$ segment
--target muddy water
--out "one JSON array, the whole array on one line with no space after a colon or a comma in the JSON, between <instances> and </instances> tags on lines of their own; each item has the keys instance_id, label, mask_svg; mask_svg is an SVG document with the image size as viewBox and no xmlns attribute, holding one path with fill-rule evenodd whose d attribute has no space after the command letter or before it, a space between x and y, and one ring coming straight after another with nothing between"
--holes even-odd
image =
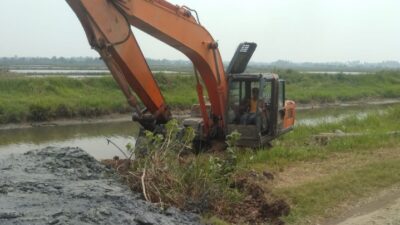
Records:
<instances>
[{"instance_id":1,"label":"muddy water","mask_svg":"<svg viewBox=\"0 0 400 225\"><path fill-rule=\"evenodd\" d=\"M0 157L2 158L11 153L22 153L34 149L40 149L48 146L61 147L80 147L96 158L101 159L111 158L116 155L121 156L123 155L112 145L108 145L106 139L108 138L122 148L128 143L135 144L135 138L139 131L139 127L134 123L130 121L124 122L103 123L95 124L76 125L66 126L44 127L39 127L24 129L0 130Z\"/></svg>"},{"instance_id":2,"label":"muddy water","mask_svg":"<svg viewBox=\"0 0 400 225\"><path fill-rule=\"evenodd\" d=\"M33 149L40 149L48 146L61 147L80 147L96 158L101 159L111 158L116 155L122 157L123 155L112 145L108 145L106 138L110 139L122 148L128 143L135 144L135 137L138 135L139 129L138 125L132 122L127 117L126 121L111 122L95 124L78 125L47 127L40 127L21 129L16 129L0 130L0 159L6 155L12 153L19 153L26 152ZM339 122L347 118L355 116L357 118L361 119L374 112L383 112L389 107L396 105L400 105L399 103L388 105L375 105L344 107L341 106L335 107L299 110L297 123L298 125L315 126L325 123L330 123Z\"/></svg>"},{"instance_id":3,"label":"muddy water","mask_svg":"<svg viewBox=\"0 0 400 225\"><path fill-rule=\"evenodd\" d=\"M370 112L360 112L356 113L350 112L345 113L345 111L343 114L335 115L328 115L319 117L307 118L302 118L298 119L296 125L315 126L317 126L321 124L335 123L340 122L346 119L354 117L355 118L359 120L366 118ZM374 110L368 110L372 112Z\"/></svg>"}]
</instances>

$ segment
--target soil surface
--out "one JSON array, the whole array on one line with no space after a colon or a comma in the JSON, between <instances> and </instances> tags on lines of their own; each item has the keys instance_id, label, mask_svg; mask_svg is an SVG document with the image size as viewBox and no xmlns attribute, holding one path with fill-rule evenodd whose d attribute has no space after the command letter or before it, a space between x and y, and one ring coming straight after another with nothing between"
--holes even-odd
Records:
<instances>
[{"instance_id":1,"label":"soil surface","mask_svg":"<svg viewBox=\"0 0 400 225\"><path fill-rule=\"evenodd\" d=\"M79 148L59 148L49 147L44 149L31 151L21 155L12 155L0 161L0 224L5 225L64 224L116 224L151 225L159 224L163 225L184 224L200 224L200 218L196 215L189 213L185 213L173 208L163 210L142 200L119 181L113 171L97 161Z\"/></svg>"},{"instance_id":2,"label":"soil surface","mask_svg":"<svg viewBox=\"0 0 400 225\"><path fill-rule=\"evenodd\" d=\"M325 223L325 225L400 225L400 188L398 187L392 190L382 192L384 193L379 193L371 199L353 208L348 210L345 214L338 218Z\"/></svg>"}]
</instances>

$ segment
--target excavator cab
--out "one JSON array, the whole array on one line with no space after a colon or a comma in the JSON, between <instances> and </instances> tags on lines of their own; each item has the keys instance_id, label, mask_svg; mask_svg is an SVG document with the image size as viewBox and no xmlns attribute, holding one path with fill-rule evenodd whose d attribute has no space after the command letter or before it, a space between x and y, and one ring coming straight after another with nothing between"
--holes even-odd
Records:
<instances>
[{"instance_id":1,"label":"excavator cab","mask_svg":"<svg viewBox=\"0 0 400 225\"><path fill-rule=\"evenodd\" d=\"M228 134L236 131L241 134L241 138L238 143L238 145L250 147L258 147L263 146L279 136L293 129L295 118L295 102L285 99L285 81L280 79L278 75L274 74L245 74L244 72L251 57L255 50L257 44L251 43L242 43L238 48L227 70L229 88L227 109L226 111L227 125L226 130Z\"/></svg>"}]
</instances>

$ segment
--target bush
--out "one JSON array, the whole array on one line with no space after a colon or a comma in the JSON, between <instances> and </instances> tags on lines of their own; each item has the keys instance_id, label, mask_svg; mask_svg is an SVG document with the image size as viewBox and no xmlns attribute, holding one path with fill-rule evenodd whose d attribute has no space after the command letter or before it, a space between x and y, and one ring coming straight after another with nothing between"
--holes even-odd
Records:
<instances>
[{"instance_id":1,"label":"bush","mask_svg":"<svg viewBox=\"0 0 400 225\"><path fill-rule=\"evenodd\" d=\"M70 118L74 116L75 116L75 114L72 109L70 109L67 105L63 104L59 104L61 105L58 105L55 112L58 117Z\"/></svg>"},{"instance_id":2,"label":"bush","mask_svg":"<svg viewBox=\"0 0 400 225\"><path fill-rule=\"evenodd\" d=\"M176 119L166 125L166 130L165 135L157 134L147 131L145 144L147 149L146 153L140 155L133 161L129 170L129 174L126 178L133 190L142 192L146 200L164 205L172 205L184 209L194 211L200 213L210 211L218 201L222 201L225 195L221 194L227 191L223 189L229 181L230 176L234 170L234 165L229 167L224 165L233 160L225 161L213 156L207 157L190 153L190 146L194 137L194 130L190 128L180 131Z\"/></svg>"},{"instance_id":3,"label":"bush","mask_svg":"<svg viewBox=\"0 0 400 225\"><path fill-rule=\"evenodd\" d=\"M32 121L47 121L52 118L52 111L50 107L39 104L34 104L29 106L29 114L28 119Z\"/></svg>"}]
</instances>

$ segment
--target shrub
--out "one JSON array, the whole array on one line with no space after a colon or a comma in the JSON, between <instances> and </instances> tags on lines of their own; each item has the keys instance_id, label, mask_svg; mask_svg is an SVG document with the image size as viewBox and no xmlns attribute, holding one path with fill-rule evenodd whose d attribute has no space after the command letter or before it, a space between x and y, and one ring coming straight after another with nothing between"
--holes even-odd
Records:
<instances>
[{"instance_id":1,"label":"shrub","mask_svg":"<svg viewBox=\"0 0 400 225\"><path fill-rule=\"evenodd\" d=\"M29 112L28 119L32 121L48 121L52 116L52 111L50 107L40 104L33 104L29 106Z\"/></svg>"},{"instance_id":2,"label":"shrub","mask_svg":"<svg viewBox=\"0 0 400 225\"><path fill-rule=\"evenodd\" d=\"M197 212L206 212L211 210L216 203L224 198L224 188L229 180L234 168L225 166L230 160L224 161L217 157L201 155L195 155L190 152L190 146L194 137L194 130L190 128L180 131L176 119L166 124L165 131L165 135L157 134L150 132L145 132L146 138L145 144L147 149L146 153L138 155L135 160L131 162L130 168L125 177L133 190L142 192L145 199L149 201L159 203L162 205L172 205L180 208Z\"/></svg>"}]
</instances>

